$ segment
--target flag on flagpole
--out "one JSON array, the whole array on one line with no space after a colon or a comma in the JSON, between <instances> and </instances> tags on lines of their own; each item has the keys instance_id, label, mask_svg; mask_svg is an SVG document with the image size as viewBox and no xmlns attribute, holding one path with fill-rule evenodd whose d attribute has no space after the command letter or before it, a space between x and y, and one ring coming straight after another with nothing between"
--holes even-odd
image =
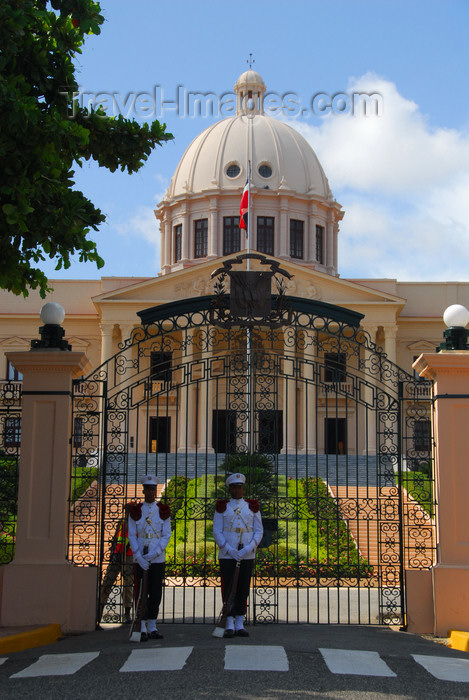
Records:
<instances>
[{"instance_id":1,"label":"flag on flagpole","mask_svg":"<svg viewBox=\"0 0 469 700\"><path fill-rule=\"evenodd\" d=\"M243 191L240 206L240 223L239 225L241 229L245 229L247 236L248 232L248 220L249 198L249 177L248 177Z\"/></svg>"}]
</instances>

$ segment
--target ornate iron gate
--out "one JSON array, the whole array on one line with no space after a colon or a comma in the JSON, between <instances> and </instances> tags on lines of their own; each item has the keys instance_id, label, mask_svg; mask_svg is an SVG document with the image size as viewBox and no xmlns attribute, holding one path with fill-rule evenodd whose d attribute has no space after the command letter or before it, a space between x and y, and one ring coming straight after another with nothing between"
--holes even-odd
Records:
<instances>
[{"instance_id":1,"label":"ornate iron gate","mask_svg":"<svg viewBox=\"0 0 469 700\"><path fill-rule=\"evenodd\" d=\"M20 381L0 382L0 565L7 564L13 559L16 534L17 512L17 501L21 436L21 426L22 408L21 404L22 386Z\"/></svg>"},{"instance_id":2,"label":"ornate iron gate","mask_svg":"<svg viewBox=\"0 0 469 700\"><path fill-rule=\"evenodd\" d=\"M173 534L167 550L166 586L160 618L173 622L213 622L219 608L217 553L211 530L215 499L225 495L224 481L226 470L243 470L247 475L248 496L259 496L265 527L264 539L258 551L249 612L254 622L288 622L384 624L405 624L404 568L426 568L434 562L433 498L431 485L430 384L417 380L393 365L360 327L361 315L324 303L280 296L274 299L275 323L225 323L217 323L215 297L199 297L141 312L142 322L118 353L86 379L76 382L73 401L72 480L70 518L70 558L78 565L99 565L101 585L97 608L104 607L104 621L122 621L125 586L130 586L128 562L117 529L128 500L141 497L139 479L146 473L157 474L163 497L171 505Z\"/></svg>"}]
</instances>

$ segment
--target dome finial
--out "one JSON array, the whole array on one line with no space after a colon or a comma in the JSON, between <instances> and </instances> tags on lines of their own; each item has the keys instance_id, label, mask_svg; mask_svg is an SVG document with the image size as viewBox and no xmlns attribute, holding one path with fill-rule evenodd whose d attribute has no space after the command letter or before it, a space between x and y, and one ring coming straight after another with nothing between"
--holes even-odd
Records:
<instances>
[{"instance_id":1,"label":"dome finial","mask_svg":"<svg viewBox=\"0 0 469 700\"><path fill-rule=\"evenodd\" d=\"M246 60L246 61L249 65L249 69L252 69L252 64L255 63L255 59L252 58L252 54L250 51L249 55L249 59Z\"/></svg>"}]
</instances>

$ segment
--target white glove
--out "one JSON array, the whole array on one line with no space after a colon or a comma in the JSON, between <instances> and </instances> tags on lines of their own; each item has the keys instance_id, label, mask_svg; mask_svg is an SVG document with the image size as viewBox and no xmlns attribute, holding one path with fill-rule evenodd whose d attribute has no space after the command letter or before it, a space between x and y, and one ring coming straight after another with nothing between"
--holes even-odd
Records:
<instances>
[{"instance_id":1,"label":"white glove","mask_svg":"<svg viewBox=\"0 0 469 700\"><path fill-rule=\"evenodd\" d=\"M239 561L241 560L240 553L239 551L232 547L228 545L226 547L227 552L235 561Z\"/></svg>"},{"instance_id":2,"label":"white glove","mask_svg":"<svg viewBox=\"0 0 469 700\"><path fill-rule=\"evenodd\" d=\"M254 546L251 542L250 544L246 545L238 552L240 557L240 560L246 559L251 555L254 550Z\"/></svg>"},{"instance_id":3,"label":"white glove","mask_svg":"<svg viewBox=\"0 0 469 700\"><path fill-rule=\"evenodd\" d=\"M143 555L143 558L149 562L150 562L155 558L156 558L160 555L162 551L160 547L156 547L153 549L150 548L150 551L145 555Z\"/></svg>"},{"instance_id":4,"label":"white glove","mask_svg":"<svg viewBox=\"0 0 469 700\"><path fill-rule=\"evenodd\" d=\"M148 561L139 553L137 555L136 553L135 558L134 558L136 562L144 571L148 570L150 565Z\"/></svg>"}]
</instances>

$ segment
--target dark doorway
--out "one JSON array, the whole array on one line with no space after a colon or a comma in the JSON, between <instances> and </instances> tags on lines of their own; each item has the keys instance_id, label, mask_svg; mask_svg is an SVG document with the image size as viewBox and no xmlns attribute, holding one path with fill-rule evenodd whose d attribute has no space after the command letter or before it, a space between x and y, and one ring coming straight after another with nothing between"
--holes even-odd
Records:
<instances>
[{"instance_id":1,"label":"dark doorway","mask_svg":"<svg viewBox=\"0 0 469 700\"><path fill-rule=\"evenodd\" d=\"M216 453L231 453L236 452L236 415L235 411L225 410L213 410L212 437L212 446Z\"/></svg>"},{"instance_id":2,"label":"dark doorway","mask_svg":"<svg viewBox=\"0 0 469 700\"><path fill-rule=\"evenodd\" d=\"M149 451L159 453L170 453L171 438L170 440L171 432L171 418L167 416L161 417L150 417L149 432Z\"/></svg>"},{"instance_id":3,"label":"dark doorway","mask_svg":"<svg viewBox=\"0 0 469 700\"><path fill-rule=\"evenodd\" d=\"M283 446L283 411L279 410L258 410L258 422L259 426L257 451L262 453L279 454Z\"/></svg>"},{"instance_id":4,"label":"dark doorway","mask_svg":"<svg viewBox=\"0 0 469 700\"><path fill-rule=\"evenodd\" d=\"M347 443L346 418L325 418L325 454L346 454L347 450Z\"/></svg>"}]
</instances>

